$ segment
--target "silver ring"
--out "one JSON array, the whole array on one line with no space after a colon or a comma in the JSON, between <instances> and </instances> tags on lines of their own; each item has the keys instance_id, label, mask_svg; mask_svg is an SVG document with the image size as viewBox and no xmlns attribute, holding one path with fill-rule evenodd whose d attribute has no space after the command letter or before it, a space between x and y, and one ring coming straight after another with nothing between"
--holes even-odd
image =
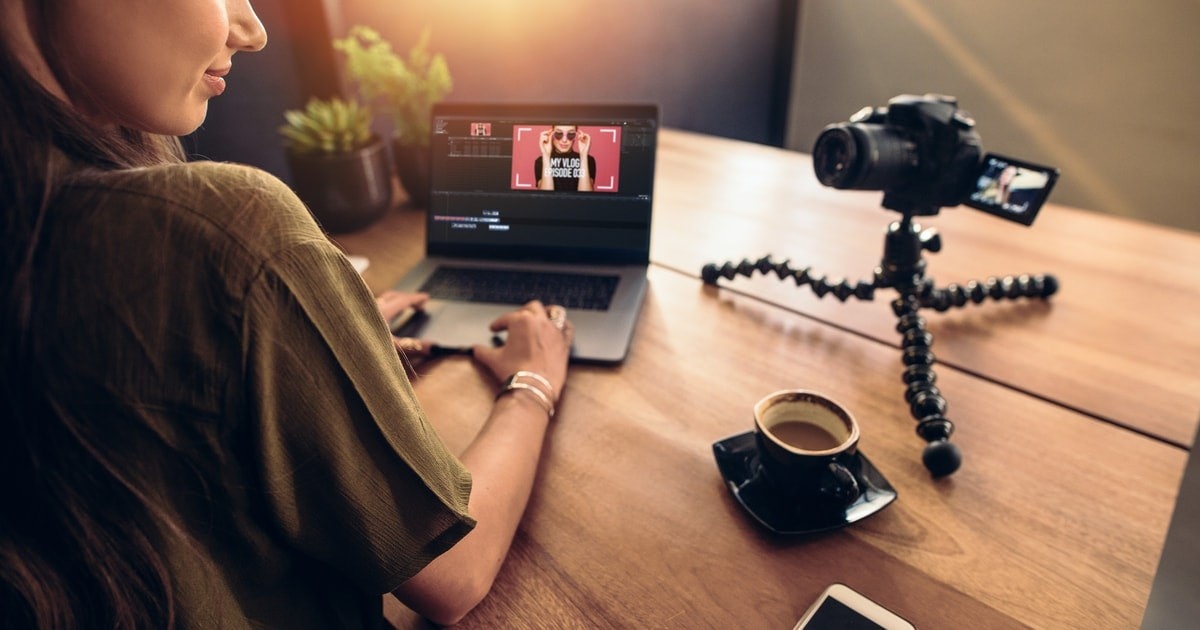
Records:
<instances>
[{"instance_id":1,"label":"silver ring","mask_svg":"<svg viewBox=\"0 0 1200 630\"><path fill-rule=\"evenodd\" d=\"M547 308L547 315L552 324L561 331L565 326L567 313L565 308L560 305L552 305Z\"/></svg>"}]
</instances>

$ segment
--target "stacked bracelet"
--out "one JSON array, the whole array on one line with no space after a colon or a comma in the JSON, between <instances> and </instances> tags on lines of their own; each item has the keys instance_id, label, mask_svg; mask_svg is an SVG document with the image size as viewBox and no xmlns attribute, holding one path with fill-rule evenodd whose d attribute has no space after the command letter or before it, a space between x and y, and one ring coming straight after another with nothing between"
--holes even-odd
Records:
<instances>
[{"instance_id":1,"label":"stacked bracelet","mask_svg":"<svg viewBox=\"0 0 1200 630\"><path fill-rule=\"evenodd\" d=\"M547 413L548 417L552 419L555 415L554 396L553 387L547 379L541 375L531 371L521 370L509 376L504 382L496 397L496 399L512 391L523 390L531 393ZM533 381L536 385L525 380Z\"/></svg>"}]
</instances>

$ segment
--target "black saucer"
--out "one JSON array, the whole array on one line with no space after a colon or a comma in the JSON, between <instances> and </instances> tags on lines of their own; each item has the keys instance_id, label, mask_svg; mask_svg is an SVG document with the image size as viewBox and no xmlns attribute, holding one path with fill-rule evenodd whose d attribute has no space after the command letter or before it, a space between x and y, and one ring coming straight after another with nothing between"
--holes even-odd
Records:
<instances>
[{"instance_id":1,"label":"black saucer","mask_svg":"<svg viewBox=\"0 0 1200 630\"><path fill-rule=\"evenodd\" d=\"M849 467L859 484L861 495L850 505L836 509L785 503L762 474L753 430L720 440L712 445L719 470L736 499L763 527L780 534L808 534L842 527L863 519L881 510L897 498L897 493L882 475L861 452L852 457Z\"/></svg>"}]
</instances>

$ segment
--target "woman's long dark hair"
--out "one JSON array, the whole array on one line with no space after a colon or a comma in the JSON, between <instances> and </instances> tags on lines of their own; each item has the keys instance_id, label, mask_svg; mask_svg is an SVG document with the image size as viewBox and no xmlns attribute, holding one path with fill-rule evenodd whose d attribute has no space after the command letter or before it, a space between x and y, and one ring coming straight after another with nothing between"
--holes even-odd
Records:
<instances>
[{"instance_id":1,"label":"woman's long dark hair","mask_svg":"<svg viewBox=\"0 0 1200 630\"><path fill-rule=\"evenodd\" d=\"M6 628L167 627L175 624L175 607L166 560L155 550L156 542L174 529L155 504L113 464L105 448L89 439L85 424L45 391L31 318L38 298L33 263L46 213L50 211L66 163L75 168L117 169L179 160L178 141L119 127L98 129L42 87L21 65L7 43L0 41L0 258L0 362L0 528L0 625ZM58 64L51 42L57 2L45 0L24 1L34 35L53 72L73 100L88 98Z\"/></svg>"}]
</instances>

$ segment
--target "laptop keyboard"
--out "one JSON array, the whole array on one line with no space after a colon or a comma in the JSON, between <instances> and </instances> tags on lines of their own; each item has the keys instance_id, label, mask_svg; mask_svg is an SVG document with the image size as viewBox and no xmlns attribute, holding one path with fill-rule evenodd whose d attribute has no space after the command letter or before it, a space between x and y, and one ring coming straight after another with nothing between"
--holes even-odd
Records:
<instances>
[{"instance_id":1,"label":"laptop keyboard","mask_svg":"<svg viewBox=\"0 0 1200 630\"><path fill-rule=\"evenodd\" d=\"M619 280L619 276L549 272L539 272L452 267L438 267L422 286L419 291L428 292L432 298L520 305L536 298L546 304L558 304L568 308L591 310L608 310Z\"/></svg>"}]
</instances>

